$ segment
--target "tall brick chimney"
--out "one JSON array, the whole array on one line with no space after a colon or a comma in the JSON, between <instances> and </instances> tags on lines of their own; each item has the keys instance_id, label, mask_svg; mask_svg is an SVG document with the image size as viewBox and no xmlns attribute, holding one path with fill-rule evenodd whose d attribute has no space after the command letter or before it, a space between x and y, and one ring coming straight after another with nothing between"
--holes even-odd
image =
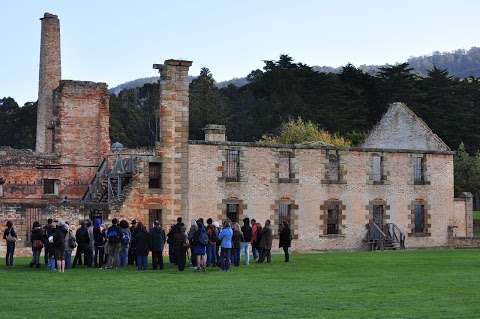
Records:
<instances>
[{"instance_id":1,"label":"tall brick chimney","mask_svg":"<svg viewBox=\"0 0 480 319\"><path fill-rule=\"evenodd\" d=\"M60 42L60 23L57 16L46 12L41 20L41 40L40 53L39 76L38 106L37 115L36 146L36 151L42 153L51 153L53 149L53 92L59 85L61 78L61 65Z\"/></svg>"},{"instance_id":2,"label":"tall brick chimney","mask_svg":"<svg viewBox=\"0 0 480 319\"><path fill-rule=\"evenodd\" d=\"M159 140L156 144L156 153L160 158L162 165L162 188L165 200L168 219L173 220L178 217L188 218L188 147L189 125L189 88L188 71L193 62L189 61L179 60L167 60L161 65L156 64L153 67L160 70L160 100L159 119L160 133Z\"/></svg>"}]
</instances>

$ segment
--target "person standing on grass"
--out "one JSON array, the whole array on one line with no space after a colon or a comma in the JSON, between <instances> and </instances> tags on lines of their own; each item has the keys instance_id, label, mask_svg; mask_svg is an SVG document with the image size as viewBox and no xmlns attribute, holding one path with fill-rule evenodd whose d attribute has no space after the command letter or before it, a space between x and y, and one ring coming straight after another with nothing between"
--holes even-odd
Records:
<instances>
[{"instance_id":1,"label":"person standing on grass","mask_svg":"<svg viewBox=\"0 0 480 319\"><path fill-rule=\"evenodd\" d=\"M55 253L55 258L57 266L57 271L60 272L64 272L65 270L65 262L64 258L65 254L65 237L67 233L67 225L62 221L60 221L55 229L55 231L53 235L53 244Z\"/></svg>"},{"instance_id":2,"label":"person standing on grass","mask_svg":"<svg viewBox=\"0 0 480 319\"><path fill-rule=\"evenodd\" d=\"M134 265L136 262L136 258L134 248L132 245L129 245L128 250L128 265ZM130 233L130 238L132 238L135 234L137 223L137 222L134 218L131 222Z\"/></svg>"},{"instance_id":3,"label":"person standing on grass","mask_svg":"<svg viewBox=\"0 0 480 319\"><path fill-rule=\"evenodd\" d=\"M67 226L67 232L65 238L65 253L64 257L65 263L65 267L66 269L70 269L72 267L71 258L73 250L77 247L77 245L74 233L72 228L67 221L65 223Z\"/></svg>"},{"instance_id":4,"label":"person standing on grass","mask_svg":"<svg viewBox=\"0 0 480 319\"><path fill-rule=\"evenodd\" d=\"M160 223L158 220L154 220L153 228L150 231L151 244L152 256L152 267L155 271L158 266L160 270L164 269L163 256L163 251L166 239L165 231L160 227Z\"/></svg>"},{"instance_id":5,"label":"person standing on grass","mask_svg":"<svg viewBox=\"0 0 480 319\"><path fill-rule=\"evenodd\" d=\"M228 271L230 267L231 252L232 246L232 240L233 232L231 228L230 223L227 219L223 223L223 227L219 234L219 239L221 242L220 247L221 245L221 270L224 271Z\"/></svg>"},{"instance_id":6,"label":"person standing on grass","mask_svg":"<svg viewBox=\"0 0 480 319\"><path fill-rule=\"evenodd\" d=\"M141 222L137 222L137 228L135 234L132 239L132 244L134 248L136 256L136 260L137 270L141 271L143 270L147 270L148 262L148 257L151 240L150 235L147 231L145 226Z\"/></svg>"},{"instance_id":7,"label":"person standing on grass","mask_svg":"<svg viewBox=\"0 0 480 319\"><path fill-rule=\"evenodd\" d=\"M207 233L208 237L207 254L207 267L216 266L216 260L217 262L216 253L216 247L218 239L218 234L217 229L214 224L213 226L213 222L212 218L208 218L207 221Z\"/></svg>"},{"instance_id":8,"label":"person standing on grass","mask_svg":"<svg viewBox=\"0 0 480 319\"><path fill-rule=\"evenodd\" d=\"M207 231L202 218L200 218L196 221L197 229L193 236L192 241L193 245L192 250L192 259L195 254L196 262L196 271L206 271L206 248L208 244L208 236Z\"/></svg>"},{"instance_id":9,"label":"person standing on grass","mask_svg":"<svg viewBox=\"0 0 480 319\"><path fill-rule=\"evenodd\" d=\"M35 221L32 226L31 235L30 233L30 238L32 250L32 259L30 263L30 267L36 266L34 267L38 268L40 267L40 255L44 245L43 236L43 232L39 222Z\"/></svg>"},{"instance_id":10,"label":"person standing on grass","mask_svg":"<svg viewBox=\"0 0 480 319\"><path fill-rule=\"evenodd\" d=\"M216 248L215 246L216 252L215 250L216 266L219 267L220 267L220 262L221 264L220 257L220 250L221 242L218 236L221 230L221 229L220 225L218 221L215 221L212 223L216 230L217 237Z\"/></svg>"},{"instance_id":11,"label":"person standing on grass","mask_svg":"<svg viewBox=\"0 0 480 319\"><path fill-rule=\"evenodd\" d=\"M241 244L244 240L242 232L240 230L238 223L234 223L233 226L232 247L231 259L234 266L238 267L240 263L240 250Z\"/></svg>"},{"instance_id":12,"label":"person standing on grass","mask_svg":"<svg viewBox=\"0 0 480 319\"><path fill-rule=\"evenodd\" d=\"M188 238L190 246L191 254L191 261L192 267L196 267L196 260L197 262L196 256L194 250L194 237L197 232L198 228L196 219L192 219L191 224L191 226L188 232Z\"/></svg>"},{"instance_id":13,"label":"person standing on grass","mask_svg":"<svg viewBox=\"0 0 480 319\"><path fill-rule=\"evenodd\" d=\"M177 223L172 225L167 235L167 240L169 251L169 262L172 264L176 264L175 252L173 242L174 244L174 236L176 232L176 227L179 227L182 222L182 217L178 217L177 219Z\"/></svg>"},{"instance_id":14,"label":"person standing on grass","mask_svg":"<svg viewBox=\"0 0 480 319\"><path fill-rule=\"evenodd\" d=\"M291 239L292 241L291 231L288 223L285 219L280 227L279 238L279 248L283 248L285 260L285 262L289 262L289 247L291 247Z\"/></svg>"},{"instance_id":15,"label":"person standing on grass","mask_svg":"<svg viewBox=\"0 0 480 319\"><path fill-rule=\"evenodd\" d=\"M248 218L244 218L243 223L244 224L241 228L242 236L243 234L243 239L240 244L240 251L241 255L243 255L245 265L249 265L249 243L251 242L252 238L252 229L250 225L250 219Z\"/></svg>"},{"instance_id":16,"label":"person standing on grass","mask_svg":"<svg viewBox=\"0 0 480 319\"><path fill-rule=\"evenodd\" d=\"M44 226L43 230L44 250L44 263L46 267L48 265L49 257L49 253L51 250L50 246L50 242L48 240L49 237L53 235L53 220L54 219L51 218L47 219L47 225Z\"/></svg>"},{"instance_id":17,"label":"person standing on grass","mask_svg":"<svg viewBox=\"0 0 480 319\"><path fill-rule=\"evenodd\" d=\"M76 268L78 261L81 260L83 254L83 256L84 265L87 266L89 265L87 254L87 251L89 247L90 243L90 239L89 237L88 230L84 221L80 221L80 228L77 229L75 236L78 245L77 248L75 256L73 262L72 268Z\"/></svg>"},{"instance_id":18,"label":"person standing on grass","mask_svg":"<svg viewBox=\"0 0 480 319\"><path fill-rule=\"evenodd\" d=\"M259 254L258 249L257 237L258 233L257 228L257 224L255 219L252 219L251 222L252 227L251 228L251 232L252 234L251 239L252 253L254 260L254 261L258 261Z\"/></svg>"},{"instance_id":19,"label":"person standing on grass","mask_svg":"<svg viewBox=\"0 0 480 319\"><path fill-rule=\"evenodd\" d=\"M270 220L266 220L265 225L261 232L261 237L259 246L260 246L261 251L261 255L258 262L262 263L266 260L267 264L271 262L271 252L273 236L273 233Z\"/></svg>"},{"instance_id":20,"label":"person standing on grass","mask_svg":"<svg viewBox=\"0 0 480 319\"><path fill-rule=\"evenodd\" d=\"M139 224L135 223L136 226L132 233L126 220L121 220L119 224L122 237L121 241L120 258L120 262L119 267L126 267L128 264L129 252L133 252L136 259L135 246L131 245L132 237L136 234L138 225ZM136 260L135 263L136 265Z\"/></svg>"},{"instance_id":21,"label":"person standing on grass","mask_svg":"<svg viewBox=\"0 0 480 319\"><path fill-rule=\"evenodd\" d=\"M186 228L183 223L179 223L175 228L175 233L173 236L173 244L176 261L179 271L184 271L186 262L186 254L189 246L189 242L186 233Z\"/></svg>"},{"instance_id":22,"label":"person standing on grass","mask_svg":"<svg viewBox=\"0 0 480 319\"><path fill-rule=\"evenodd\" d=\"M260 258L262 251L260 245L262 233L262 227L260 223L255 223L255 233L254 238L255 238L252 245L252 251L254 248L257 253L257 257L256 259L257 263L260 259Z\"/></svg>"},{"instance_id":23,"label":"person standing on grass","mask_svg":"<svg viewBox=\"0 0 480 319\"><path fill-rule=\"evenodd\" d=\"M106 268L116 268L119 264L119 258L121 246L122 235L120 227L118 225L118 219L113 217L112 221L112 225L108 228L107 233L108 259L107 263Z\"/></svg>"},{"instance_id":24,"label":"person standing on grass","mask_svg":"<svg viewBox=\"0 0 480 319\"><path fill-rule=\"evenodd\" d=\"M7 245L6 254L6 266L13 266L13 258L17 239L17 235L13 227L13 223L11 221L7 221L6 225L6 229L4 230L3 239L6 240L6 247Z\"/></svg>"},{"instance_id":25,"label":"person standing on grass","mask_svg":"<svg viewBox=\"0 0 480 319\"><path fill-rule=\"evenodd\" d=\"M93 233L94 241L94 264L95 268L102 268L104 261L106 234L105 229L102 229L101 224L101 220L97 218L94 223Z\"/></svg>"},{"instance_id":26,"label":"person standing on grass","mask_svg":"<svg viewBox=\"0 0 480 319\"><path fill-rule=\"evenodd\" d=\"M91 220L87 220L86 223L89 239L89 244L87 247L85 255L86 255L86 258L88 258L86 263L88 267L91 267L93 264L94 244L95 242L93 232L93 228L92 222Z\"/></svg>"}]
</instances>

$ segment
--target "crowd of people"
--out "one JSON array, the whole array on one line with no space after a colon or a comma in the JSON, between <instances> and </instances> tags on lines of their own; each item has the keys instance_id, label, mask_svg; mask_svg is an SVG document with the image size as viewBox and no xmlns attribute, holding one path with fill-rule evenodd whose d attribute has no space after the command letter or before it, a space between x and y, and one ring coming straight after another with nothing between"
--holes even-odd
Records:
<instances>
[{"instance_id":1,"label":"crowd of people","mask_svg":"<svg viewBox=\"0 0 480 319\"><path fill-rule=\"evenodd\" d=\"M231 265L238 267L242 258L245 266L250 264L250 247L255 263L270 263L273 237L273 232L270 220L266 220L263 226L254 219L244 218L242 227L238 223L225 220L221 225L210 218L205 223L202 218L192 220L188 231L180 216L176 224L172 225L166 235L159 222L155 220L148 231L143 223L132 220L130 224L125 220L114 219L108 228L100 219L81 221L77 227L66 222L48 218L46 225L42 227L38 221L34 221L30 235L32 254L30 267L40 268L40 258L42 250L44 251L44 264L48 270L62 272L66 269L82 266L106 269L135 265L139 271L148 269L148 257L151 251L151 263L154 270L164 268L163 256L164 246L168 245L169 262L177 266L179 271L183 271L187 265L188 258L195 271L205 271L207 267L217 267L223 271L228 271ZM13 259L17 237L12 221L7 221L3 236L7 246L6 261L7 267L13 266ZM288 222L283 220L279 230L279 247L283 248L285 261L289 263L289 249L292 237Z\"/></svg>"}]
</instances>

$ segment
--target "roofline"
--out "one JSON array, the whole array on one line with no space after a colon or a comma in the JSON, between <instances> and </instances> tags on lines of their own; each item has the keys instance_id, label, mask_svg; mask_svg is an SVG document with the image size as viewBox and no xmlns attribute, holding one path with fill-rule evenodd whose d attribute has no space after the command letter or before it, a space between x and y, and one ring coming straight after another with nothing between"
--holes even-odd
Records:
<instances>
[{"instance_id":1,"label":"roofline","mask_svg":"<svg viewBox=\"0 0 480 319\"><path fill-rule=\"evenodd\" d=\"M319 145L297 144L279 144L267 145L262 143L256 142L237 142L227 141L223 142L219 141L190 140L189 141L189 145L204 145L219 146L246 147L269 148L296 149L315 149L336 150L358 152L373 152L396 153L430 154L447 155L455 155L455 151L420 150L406 149L391 149L377 148L355 147L339 147L328 145Z\"/></svg>"}]
</instances>

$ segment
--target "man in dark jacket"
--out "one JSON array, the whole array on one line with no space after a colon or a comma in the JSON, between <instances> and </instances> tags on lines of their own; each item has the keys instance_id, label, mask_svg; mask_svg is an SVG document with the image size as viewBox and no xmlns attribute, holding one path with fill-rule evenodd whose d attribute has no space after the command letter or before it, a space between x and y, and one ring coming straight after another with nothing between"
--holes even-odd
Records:
<instances>
[{"instance_id":1,"label":"man in dark jacket","mask_svg":"<svg viewBox=\"0 0 480 319\"><path fill-rule=\"evenodd\" d=\"M152 256L152 266L155 271L158 266L161 271L164 267L163 260L163 251L166 239L165 231L160 227L160 223L157 219L154 223L154 227L150 231L151 244Z\"/></svg>"},{"instance_id":2,"label":"man in dark jacket","mask_svg":"<svg viewBox=\"0 0 480 319\"><path fill-rule=\"evenodd\" d=\"M145 226L140 222L137 225L137 229L135 234L132 238L132 244L135 248L136 260L137 270L147 270L147 263L151 240L150 235L146 230Z\"/></svg>"},{"instance_id":3,"label":"man in dark jacket","mask_svg":"<svg viewBox=\"0 0 480 319\"><path fill-rule=\"evenodd\" d=\"M240 244L240 254L245 256L244 257L244 263L245 265L249 265L249 244L252 239L252 229L250 225L250 219L248 218L244 218L243 221L244 225L241 227L241 231L243 235L243 240Z\"/></svg>"},{"instance_id":4,"label":"man in dark jacket","mask_svg":"<svg viewBox=\"0 0 480 319\"><path fill-rule=\"evenodd\" d=\"M88 256L87 256L90 243L90 239L87 228L84 221L80 221L80 228L76 230L76 235L75 237L78 245L77 248L75 256L73 261L72 268L76 267L77 263L82 256L83 255L85 265L89 267L88 260Z\"/></svg>"},{"instance_id":5,"label":"man in dark jacket","mask_svg":"<svg viewBox=\"0 0 480 319\"><path fill-rule=\"evenodd\" d=\"M54 235L53 234L54 230L53 225L53 220L54 219L50 218L47 221L47 226L46 224L43 230L44 234L43 233L44 247L44 252L45 250L44 259L45 265L48 265L49 254L53 249L51 244L48 240L49 237Z\"/></svg>"},{"instance_id":6,"label":"man in dark jacket","mask_svg":"<svg viewBox=\"0 0 480 319\"><path fill-rule=\"evenodd\" d=\"M265 225L261 232L260 244L259 245L261 249L261 252L260 257L258 263L263 263L266 257L266 262L269 263L271 262L271 252L273 236L273 233L270 220L266 220Z\"/></svg>"},{"instance_id":7,"label":"man in dark jacket","mask_svg":"<svg viewBox=\"0 0 480 319\"><path fill-rule=\"evenodd\" d=\"M133 245L132 245L129 246L128 255L128 265L133 265L137 262L136 261L135 249ZM137 223L135 219L134 218L131 222L130 232L132 239L136 232L136 229Z\"/></svg>"},{"instance_id":8,"label":"man in dark jacket","mask_svg":"<svg viewBox=\"0 0 480 319\"><path fill-rule=\"evenodd\" d=\"M182 220L182 216L177 218L177 223L171 226L171 227L167 235L167 241L169 249L169 260L171 264L177 264L175 255L174 242L174 236L176 232L178 227L183 224Z\"/></svg>"}]
</instances>

